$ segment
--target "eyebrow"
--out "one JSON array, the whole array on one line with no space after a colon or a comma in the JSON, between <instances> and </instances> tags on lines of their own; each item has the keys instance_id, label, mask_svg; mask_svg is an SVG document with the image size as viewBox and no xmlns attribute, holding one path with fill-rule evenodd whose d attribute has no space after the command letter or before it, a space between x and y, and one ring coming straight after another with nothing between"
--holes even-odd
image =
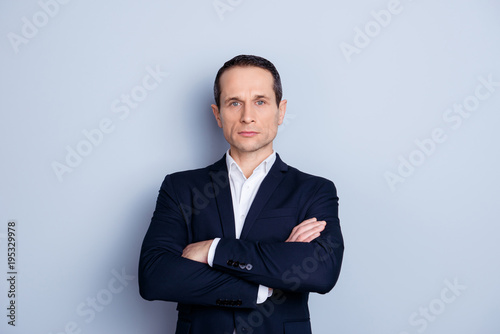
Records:
<instances>
[{"instance_id":1,"label":"eyebrow","mask_svg":"<svg viewBox=\"0 0 500 334\"><path fill-rule=\"evenodd\" d=\"M231 96L233 97L229 97L224 100L225 103L227 103L231 101L241 101L241 98L238 96Z\"/></svg>"},{"instance_id":2,"label":"eyebrow","mask_svg":"<svg viewBox=\"0 0 500 334\"><path fill-rule=\"evenodd\" d=\"M264 95L257 95L253 98L256 99L268 99L270 98Z\"/></svg>"},{"instance_id":3,"label":"eyebrow","mask_svg":"<svg viewBox=\"0 0 500 334\"><path fill-rule=\"evenodd\" d=\"M227 103L231 101L242 101L242 98L239 96L232 96L225 99L224 102ZM254 101L256 99L269 99L269 97L265 95L254 95L253 97Z\"/></svg>"}]
</instances>

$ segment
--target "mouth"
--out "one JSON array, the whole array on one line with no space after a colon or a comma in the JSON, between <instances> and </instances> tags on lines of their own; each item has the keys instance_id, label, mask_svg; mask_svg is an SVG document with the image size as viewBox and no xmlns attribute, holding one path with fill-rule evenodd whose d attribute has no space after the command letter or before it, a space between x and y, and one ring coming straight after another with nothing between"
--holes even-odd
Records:
<instances>
[{"instance_id":1,"label":"mouth","mask_svg":"<svg viewBox=\"0 0 500 334\"><path fill-rule=\"evenodd\" d=\"M251 131L240 131L242 132L238 132L238 134L244 137L252 137L257 135L258 133L259 132Z\"/></svg>"}]
</instances>

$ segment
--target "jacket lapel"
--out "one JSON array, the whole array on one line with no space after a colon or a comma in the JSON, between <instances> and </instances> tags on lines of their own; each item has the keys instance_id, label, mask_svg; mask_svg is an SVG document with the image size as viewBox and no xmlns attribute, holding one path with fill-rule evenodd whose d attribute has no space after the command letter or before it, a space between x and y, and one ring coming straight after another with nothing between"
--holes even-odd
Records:
<instances>
[{"instance_id":1,"label":"jacket lapel","mask_svg":"<svg viewBox=\"0 0 500 334\"><path fill-rule=\"evenodd\" d=\"M219 189L215 191L215 199L221 223L224 238L236 239L235 228L234 213L229 179L226 162L226 157L224 154L223 158L212 165L209 172L214 189Z\"/></svg>"},{"instance_id":2,"label":"jacket lapel","mask_svg":"<svg viewBox=\"0 0 500 334\"><path fill-rule=\"evenodd\" d=\"M278 154L276 154L276 160L269 172L262 182L247 215L240 238L245 240L252 226L259 215L262 209L269 199L285 175L284 172L288 171L288 166L281 160ZM234 216L233 218L233 232L234 230ZM231 197L230 192L228 197Z\"/></svg>"}]
</instances>

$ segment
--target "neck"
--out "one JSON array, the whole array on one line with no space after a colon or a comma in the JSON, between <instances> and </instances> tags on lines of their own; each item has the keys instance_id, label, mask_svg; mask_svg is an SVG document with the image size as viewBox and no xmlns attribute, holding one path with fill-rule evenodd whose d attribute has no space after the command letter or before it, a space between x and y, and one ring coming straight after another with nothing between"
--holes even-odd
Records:
<instances>
[{"instance_id":1,"label":"neck","mask_svg":"<svg viewBox=\"0 0 500 334\"><path fill-rule=\"evenodd\" d=\"M247 152L240 152L232 148L230 150L230 154L231 156L241 169L246 178L250 177L257 166L261 163L273 153L273 149L271 145L268 149L263 151Z\"/></svg>"}]
</instances>

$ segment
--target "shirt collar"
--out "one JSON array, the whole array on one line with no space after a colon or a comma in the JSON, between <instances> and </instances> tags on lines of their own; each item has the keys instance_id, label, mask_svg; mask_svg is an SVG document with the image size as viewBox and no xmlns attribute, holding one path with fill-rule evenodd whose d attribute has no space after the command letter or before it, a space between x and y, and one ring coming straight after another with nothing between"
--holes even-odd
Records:
<instances>
[{"instance_id":1,"label":"shirt collar","mask_svg":"<svg viewBox=\"0 0 500 334\"><path fill-rule=\"evenodd\" d=\"M264 174L267 174L273 165L276 160L276 151L272 150L274 151L263 161L256 167L252 173L256 170L260 168L263 168ZM226 153L226 163L229 174L231 172L232 168L236 168L240 171L242 175L244 175L240 167L230 155L229 153L230 149L228 149Z\"/></svg>"}]
</instances>

